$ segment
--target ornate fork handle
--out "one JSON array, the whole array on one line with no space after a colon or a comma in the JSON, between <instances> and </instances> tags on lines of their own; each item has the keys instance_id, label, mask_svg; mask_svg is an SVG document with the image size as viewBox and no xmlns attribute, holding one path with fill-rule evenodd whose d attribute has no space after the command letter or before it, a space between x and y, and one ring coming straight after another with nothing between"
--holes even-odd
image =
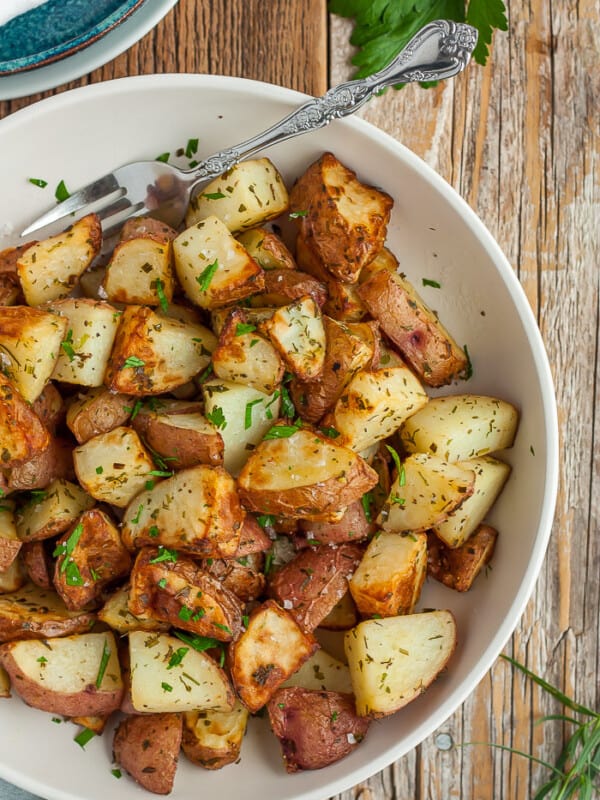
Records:
<instances>
[{"instance_id":1,"label":"ornate fork handle","mask_svg":"<svg viewBox=\"0 0 600 800\"><path fill-rule=\"evenodd\" d=\"M326 126L334 119L352 114L369 100L373 94L388 86L399 83L440 80L454 76L466 67L477 41L477 31L471 26L446 20L437 20L423 27L387 67L365 79L346 82L332 88L322 96L308 101L265 131L231 148L226 149L208 158L196 169L188 171L194 184L219 175L229 169L242 159L250 156L262 149L306 132Z\"/></svg>"}]
</instances>

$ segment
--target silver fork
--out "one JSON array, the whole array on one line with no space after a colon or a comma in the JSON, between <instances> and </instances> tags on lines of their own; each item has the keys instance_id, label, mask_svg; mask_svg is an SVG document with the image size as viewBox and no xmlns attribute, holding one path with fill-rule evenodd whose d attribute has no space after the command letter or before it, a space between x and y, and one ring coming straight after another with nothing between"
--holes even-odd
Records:
<instances>
[{"instance_id":1,"label":"silver fork","mask_svg":"<svg viewBox=\"0 0 600 800\"><path fill-rule=\"evenodd\" d=\"M67 217L95 211L101 218L105 237L110 237L128 216L147 215L160 219L176 229L183 220L190 198L199 186L220 175L240 161L272 145L325 126L335 119L352 114L376 93L390 85L418 81L434 81L453 77L466 67L477 41L477 31L471 26L446 20L437 20L423 27L386 68L364 79L346 82L332 88L321 97L311 99L266 130L241 143L214 154L192 169L184 170L159 161L134 162L120 167L84 187L30 224L21 234L23 238L43 228L65 226Z\"/></svg>"}]
</instances>

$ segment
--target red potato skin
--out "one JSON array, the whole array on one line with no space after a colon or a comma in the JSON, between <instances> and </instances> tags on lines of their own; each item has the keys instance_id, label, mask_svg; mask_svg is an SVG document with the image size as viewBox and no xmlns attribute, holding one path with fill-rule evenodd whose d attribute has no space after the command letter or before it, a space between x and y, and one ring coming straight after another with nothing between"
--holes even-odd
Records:
<instances>
[{"instance_id":1,"label":"red potato skin","mask_svg":"<svg viewBox=\"0 0 600 800\"><path fill-rule=\"evenodd\" d=\"M9 487L13 490L26 490L43 489L53 480L59 478L73 481L75 477L72 454L72 443L66 439L57 437L51 437L49 445L44 451L30 459L12 468L9 478Z\"/></svg>"},{"instance_id":2,"label":"red potato skin","mask_svg":"<svg viewBox=\"0 0 600 800\"><path fill-rule=\"evenodd\" d=\"M336 547L322 547L303 550L294 558L274 574L269 583L269 594L292 615L304 632L310 632L315 629L348 590L348 581L362 558L363 550L359 545L345 544Z\"/></svg>"},{"instance_id":3,"label":"red potato skin","mask_svg":"<svg viewBox=\"0 0 600 800\"><path fill-rule=\"evenodd\" d=\"M257 302L263 294L274 300L281 301L275 304L284 305L305 296L310 296L318 307L322 308L327 299L327 289L325 285L309 274L296 270L282 269L265 270L265 284L263 292L257 296Z\"/></svg>"},{"instance_id":4,"label":"red potato skin","mask_svg":"<svg viewBox=\"0 0 600 800\"><path fill-rule=\"evenodd\" d=\"M242 602L217 579L203 570L193 561L180 555L176 562L154 560L161 554L157 548L143 548L138 554L131 575L131 586L128 610L135 615L147 614L182 629L201 636L207 636L223 641L230 641L238 637L242 627Z\"/></svg>"},{"instance_id":5,"label":"red potato skin","mask_svg":"<svg viewBox=\"0 0 600 800\"><path fill-rule=\"evenodd\" d=\"M490 526L481 524L472 536L458 548L450 548L436 536L434 532L429 532L427 549L428 555L427 574L450 588L460 592L465 592L469 590L478 574L491 561L494 551L498 532Z\"/></svg>"},{"instance_id":6,"label":"red potato skin","mask_svg":"<svg viewBox=\"0 0 600 800\"><path fill-rule=\"evenodd\" d=\"M180 714L166 713L129 716L120 722L115 732L113 743L113 751L114 761L119 764L144 788L156 794L168 794L172 791L178 760L182 737L182 718Z\"/></svg>"},{"instance_id":7,"label":"red potato skin","mask_svg":"<svg viewBox=\"0 0 600 800\"><path fill-rule=\"evenodd\" d=\"M262 552L269 550L272 545L272 540L266 532L251 514L247 514L242 525L238 547L234 557L239 558L249 555Z\"/></svg>"},{"instance_id":8,"label":"red potato skin","mask_svg":"<svg viewBox=\"0 0 600 800\"><path fill-rule=\"evenodd\" d=\"M342 519L337 522L313 522L301 520L299 524L301 534L295 540L295 544L299 547L315 545L336 544L361 541L365 539L375 530L376 526L368 522L360 499L349 505Z\"/></svg>"},{"instance_id":9,"label":"red potato skin","mask_svg":"<svg viewBox=\"0 0 600 800\"><path fill-rule=\"evenodd\" d=\"M21 464L43 452L49 446L50 438L48 431L39 418L20 394L18 390L10 380L0 371L0 465L4 468L10 468ZM14 435L13 442L12 428L19 432Z\"/></svg>"},{"instance_id":10,"label":"red potato skin","mask_svg":"<svg viewBox=\"0 0 600 800\"><path fill-rule=\"evenodd\" d=\"M131 409L134 404L131 398L127 395L111 392L107 390L96 396L94 400L72 420L68 420L70 429L79 444L83 444L95 436L107 432L126 423L131 413Z\"/></svg>"},{"instance_id":11,"label":"red potato skin","mask_svg":"<svg viewBox=\"0 0 600 800\"><path fill-rule=\"evenodd\" d=\"M42 422L50 432L54 434L59 423L61 423L65 415L65 407L64 402L57 388L52 383L48 383L45 387L41 394L34 402L32 408Z\"/></svg>"},{"instance_id":12,"label":"red potato skin","mask_svg":"<svg viewBox=\"0 0 600 800\"><path fill-rule=\"evenodd\" d=\"M271 727L279 740L286 771L291 774L302 770L323 768L343 758L356 748L368 731L369 719L356 716L353 696L336 692L307 690L300 687L277 689L267 706Z\"/></svg>"},{"instance_id":13,"label":"red potato skin","mask_svg":"<svg viewBox=\"0 0 600 800\"><path fill-rule=\"evenodd\" d=\"M43 541L24 542L21 552L24 566L28 576L31 581L38 586L44 589L49 589L53 586L52 581L53 563L47 552Z\"/></svg>"},{"instance_id":14,"label":"red potato skin","mask_svg":"<svg viewBox=\"0 0 600 800\"><path fill-rule=\"evenodd\" d=\"M73 693L63 693L52 691L44 691L40 685L30 680L16 664L11 652L11 642L0 645L0 663L5 669L11 678L11 686L26 704L40 710L69 717L82 715L95 716L101 716L108 715L119 708L123 691L122 687L111 691L99 691L94 684L89 684L79 692Z\"/></svg>"}]
</instances>

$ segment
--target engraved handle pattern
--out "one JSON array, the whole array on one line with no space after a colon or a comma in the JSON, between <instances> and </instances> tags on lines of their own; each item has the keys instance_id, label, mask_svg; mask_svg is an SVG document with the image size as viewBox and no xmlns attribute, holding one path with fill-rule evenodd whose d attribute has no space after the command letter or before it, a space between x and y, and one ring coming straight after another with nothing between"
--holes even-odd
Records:
<instances>
[{"instance_id":1,"label":"engraved handle pattern","mask_svg":"<svg viewBox=\"0 0 600 800\"><path fill-rule=\"evenodd\" d=\"M222 174L241 160L269 146L299 135L328 125L332 120L352 114L377 92L388 86L400 83L442 80L456 75L466 67L477 42L477 31L472 26L447 20L437 20L423 27L387 67L365 79L346 82L334 87L318 98L311 99L267 130L242 143L214 154L189 173L193 175L193 185Z\"/></svg>"}]
</instances>

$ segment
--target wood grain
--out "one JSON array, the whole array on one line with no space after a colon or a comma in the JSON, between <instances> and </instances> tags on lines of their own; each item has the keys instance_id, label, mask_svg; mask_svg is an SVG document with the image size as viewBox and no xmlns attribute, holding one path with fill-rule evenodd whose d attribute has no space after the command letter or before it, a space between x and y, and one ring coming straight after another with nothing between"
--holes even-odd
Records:
<instances>
[{"instance_id":1,"label":"wood grain","mask_svg":"<svg viewBox=\"0 0 600 800\"><path fill-rule=\"evenodd\" d=\"M600 526L599 338L600 188L599 171L600 135L597 111L600 101L600 81L597 67L600 30L600 7L595 1L510 0L510 31L495 36L492 59L486 68L472 66L461 78L428 91L412 86L370 104L362 115L410 147L449 181L479 214L514 266L539 322L556 384L562 448L560 487L553 536L536 590L506 652L592 708L599 708ZM520 800L531 797L550 776L549 771L518 756L484 746L455 747L445 752L435 746L439 732L449 733L454 742L497 742L554 763L569 732L559 722L535 726L542 715L561 711L557 704L499 660L461 709L415 751L370 780L339 796L339 800L419 799ZM331 18L332 84L349 76L348 21Z\"/></svg>"},{"instance_id":2,"label":"wood grain","mask_svg":"<svg viewBox=\"0 0 600 800\"><path fill-rule=\"evenodd\" d=\"M105 66L78 80L42 94L0 103L0 118L39 99L82 85L132 75L171 72L184 72L232 75L274 83L313 94L321 94L327 89L327 27L326 0L304 0L300 2L285 0L181 0L155 29L127 51Z\"/></svg>"}]
</instances>

